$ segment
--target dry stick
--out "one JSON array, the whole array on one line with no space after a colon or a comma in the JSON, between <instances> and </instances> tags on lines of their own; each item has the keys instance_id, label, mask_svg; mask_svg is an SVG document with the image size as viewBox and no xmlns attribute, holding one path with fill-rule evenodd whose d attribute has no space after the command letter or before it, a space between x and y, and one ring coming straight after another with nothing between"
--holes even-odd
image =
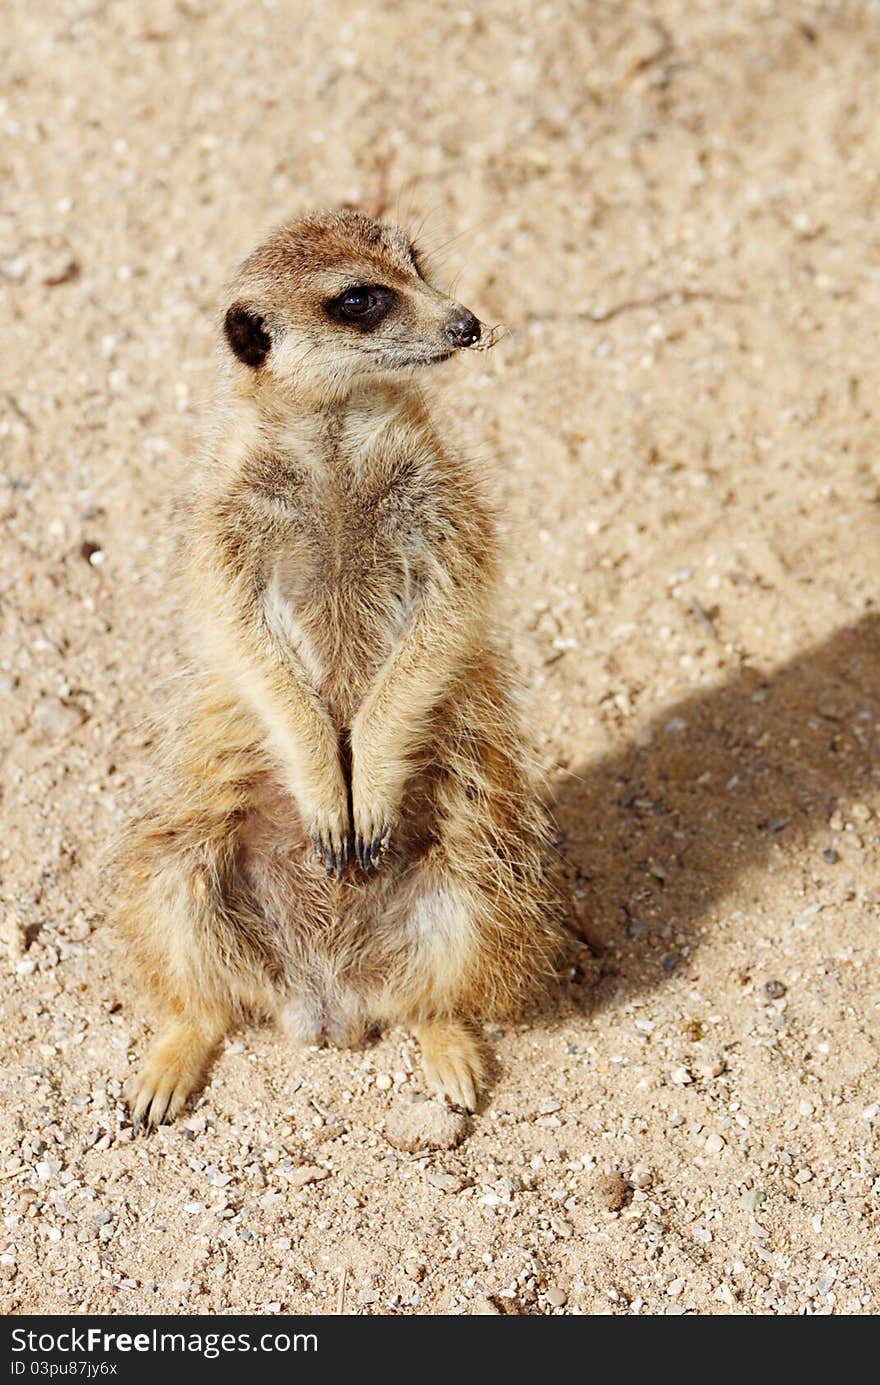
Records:
<instances>
[{"instance_id":1,"label":"dry stick","mask_svg":"<svg viewBox=\"0 0 880 1385\"><path fill-rule=\"evenodd\" d=\"M573 917L572 922L566 921L567 930L585 944L594 957L598 958L604 955L606 950L604 942L592 926L586 916L586 905L573 894L571 900Z\"/></svg>"},{"instance_id":2,"label":"dry stick","mask_svg":"<svg viewBox=\"0 0 880 1385\"><path fill-rule=\"evenodd\" d=\"M491 350L500 340L513 334L505 324L496 324L484 331L478 341L471 346L469 350L478 352Z\"/></svg>"},{"instance_id":3,"label":"dry stick","mask_svg":"<svg viewBox=\"0 0 880 1385\"><path fill-rule=\"evenodd\" d=\"M602 324L624 313L663 306L668 303L683 305L695 301L714 301L732 304L737 304L743 301L740 297L707 290L681 288L666 291L651 297L624 300L608 309L587 310L569 314L530 314L528 321L557 321L562 320L585 321L597 324Z\"/></svg>"},{"instance_id":4,"label":"dry stick","mask_svg":"<svg viewBox=\"0 0 880 1385\"><path fill-rule=\"evenodd\" d=\"M24 423L28 429L33 431L35 427L33 420L23 407L20 404L17 399L12 393L5 391L4 395L9 405L20 421Z\"/></svg>"},{"instance_id":5,"label":"dry stick","mask_svg":"<svg viewBox=\"0 0 880 1385\"><path fill-rule=\"evenodd\" d=\"M713 618L703 606L697 597L693 596L690 601L690 608L692 612L701 622L717 641L719 637Z\"/></svg>"},{"instance_id":6,"label":"dry stick","mask_svg":"<svg viewBox=\"0 0 880 1385\"><path fill-rule=\"evenodd\" d=\"M345 1307L345 1297L347 1278L347 1266L342 1266L337 1302L337 1315L344 1315Z\"/></svg>"}]
</instances>

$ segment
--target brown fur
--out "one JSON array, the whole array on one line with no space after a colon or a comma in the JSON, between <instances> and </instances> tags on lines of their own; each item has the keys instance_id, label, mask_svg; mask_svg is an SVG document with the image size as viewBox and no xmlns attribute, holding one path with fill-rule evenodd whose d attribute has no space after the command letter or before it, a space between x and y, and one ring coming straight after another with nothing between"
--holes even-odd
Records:
<instances>
[{"instance_id":1,"label":"brown fur","mask_svg":"<svg viewBox=\"0 0 880 1385\"><path fill-rule=\"evenodd\" d=\"M224 353L224 395L187 524L187 636L192 650L152 809L128 830L122 852L121 932L167 1025L130 1092L135 1118L152 1123L174 1116L203 1077L216 1044L242 1016L270 1012L300 1040L352 1043L375 1024L401 1024L416 1030L431 1087L472 1109L484 1070L475 1024L513 1013L552 976L558 941L557 899L546 864L547 828L526 765L515 713L516 686L490 627L497 560L494 521L477 476L438 438L410 376L412 369L451 354L447 324L463 311L421 278L404 234L351 211L304 218L278 230L243 266L231 291L236 339ZM394 308L374 331L353 330L327 316L326 300L358 284L383 284L395 293ZM264 359L246 343L249 318L250 313L272 342Z\"/></svg>"}]
</instances>

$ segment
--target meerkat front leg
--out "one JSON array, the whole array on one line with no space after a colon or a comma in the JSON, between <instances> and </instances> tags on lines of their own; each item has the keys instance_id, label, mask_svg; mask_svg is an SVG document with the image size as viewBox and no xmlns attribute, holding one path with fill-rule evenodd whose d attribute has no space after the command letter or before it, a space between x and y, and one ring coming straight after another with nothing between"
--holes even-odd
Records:
<instances>
[{"instance_id":1,"label":"meerkat front leg","mask_svg":"<svg viewBox=\"0 0 880 1385\"><path fill-rule=\"evenodd\" d=\"M342 875L350 860L348 789L341 763L337 730L314 688L295 648L281 641L270 625L260 604L253 599L248 573L240 574L235 582L225 582L219 572L205 615L215 631L217 648L222 657L222 674L232 680L263 728L268 749L278 763L285 783L299 808L304 826L312 840L317 858L330 874Z\"/></svg>"},{"instance_id":2,"label":"meerkat front leg","mask_svg":"<svg viewBox=\"0 0 880 1385\"><path fill-rule=\"evenodd\" d=\"M368 875L378 866L397 820L402 795L411 767L411 757L427 735L431 712L446 694L470 645L476 614L471 606L436 594L432 600L425 602L406 633L385 664L354 719L351 730L353 828L356 857Z\"/></svg>"},{"instance_id":3,"label":"meerkat front leg","mask_svg":"<svg viewBox=\"0 0 880 1385\"><path fill-rule=\"evenodd\" d=\"M307 686L305 673L289 651L272 651L272 639L266 639L263 663L243 661L237 675L241 690L258 714L267 732L268 744L282 766L289 789L300 808L304 826L311 837L317 860L323 863L328 873L340 877L350 861L348 790L341 764L337 731L318 698Z\"/></svg>"}]
</instances>

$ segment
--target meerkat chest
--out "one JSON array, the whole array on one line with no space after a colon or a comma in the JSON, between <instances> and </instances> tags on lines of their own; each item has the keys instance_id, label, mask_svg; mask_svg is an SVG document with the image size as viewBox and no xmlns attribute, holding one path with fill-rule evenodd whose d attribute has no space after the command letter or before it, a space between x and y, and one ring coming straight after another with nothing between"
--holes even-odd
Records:
<instances>
[{"instance_id":1,"label":"meerkat chest","mask_svg":"<svg viewBox=\"0 0 880 1385\"><path fill-rule=\"evenodd\" d=\"M264 597L269 622L299 654L318 688L346 690L345 698L354 698L386 658L414 615L423 590L430 548L425 519L403 493L388 483L371 489L340 491L317 497L302 512L271 565Z\"/></svg>"}]
</instances>

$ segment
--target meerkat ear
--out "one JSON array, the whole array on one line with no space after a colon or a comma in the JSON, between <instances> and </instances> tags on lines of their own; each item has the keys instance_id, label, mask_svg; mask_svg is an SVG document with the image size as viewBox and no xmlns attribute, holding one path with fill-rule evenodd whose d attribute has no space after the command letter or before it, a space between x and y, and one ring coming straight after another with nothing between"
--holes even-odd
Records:
<instances>
[{"instance_id":1,"label":"meerkat ear","mask_svg":"<svg viewBox=\"0 0 880 1385\"><path fill-rule=\"evenodd\" d=\"M272 343L264 319L257 313L242 303L235 303L227 310L224 321L224 330L229 346L238 359L247 365L254 368L261 366L267 357Z\"/></svg>"}]
</instances>

